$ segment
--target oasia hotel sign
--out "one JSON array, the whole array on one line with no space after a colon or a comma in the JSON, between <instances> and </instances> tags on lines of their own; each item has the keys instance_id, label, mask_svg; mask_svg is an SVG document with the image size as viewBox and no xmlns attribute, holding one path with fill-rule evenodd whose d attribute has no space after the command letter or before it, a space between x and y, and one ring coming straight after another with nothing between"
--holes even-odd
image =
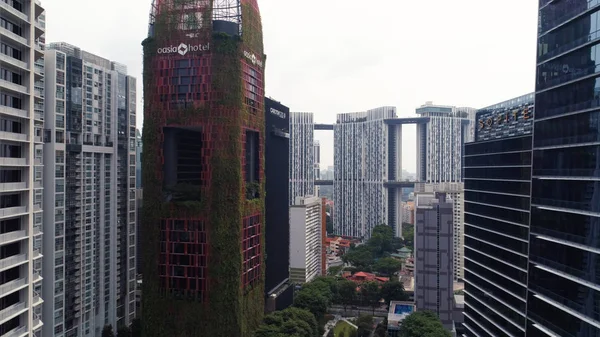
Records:
<instances>
[{"instance_id":1,"label":"oasia hotel sign","mask_svg":"<svg viewBox=\"0 0 600 337\"><path fill-rule=\"evenodd\" d=\"M193 45L189 44L182 43L177 46L172 45L167 47L158 48L157 53L160 54L174 54L176 53L180 55L185 56L189 52L193 52L206 51L210 50L210 43Z\"/></svg>"},{"instance_id":2,"label":"oasia hotel sign","mask_svg":"<svg viewBox=\"0 0 600 337\"><path fill-rule=\"evenodd\" d=\"M477 114L476 141L505 138L522 135L531 134L533 125L534 109L533 103L522 107L483 111L481 111Z\"/></svg>"}]
</instances>

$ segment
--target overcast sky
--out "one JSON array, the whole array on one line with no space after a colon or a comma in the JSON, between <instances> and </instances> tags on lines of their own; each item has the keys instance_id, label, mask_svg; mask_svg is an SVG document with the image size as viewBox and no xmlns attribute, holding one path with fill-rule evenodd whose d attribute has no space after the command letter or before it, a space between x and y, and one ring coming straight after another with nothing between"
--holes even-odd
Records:
<instances>
[{"instance_id":1,"label":"overcast sky","mask_svg":"<svg viewBox=\"0 0 600 337\"><path fill-rule=\"evenodd\" d=\"M336 113L362 111L384 105L396 106L400 117L412 117L416 108L427 101L445 105L484 107L534 90L537 16L537 0L416 0L259 0L263 23L265 51L268 57L266 68L266 94L288 106L293 111L314 111L316 121L334 123ZM41 0L46 12L46 42L64 41L76 45L85 50L127 65L129 73L138 78L138 123L141 128L142 114L142 54L141 41L145 38L151 0ZM416 170L415 127L408 126L403 135L403 167L411 172ZM333 134L319 130L315 137L321 141L321 166L333 165Z\"/></svg>"}]
</instances>

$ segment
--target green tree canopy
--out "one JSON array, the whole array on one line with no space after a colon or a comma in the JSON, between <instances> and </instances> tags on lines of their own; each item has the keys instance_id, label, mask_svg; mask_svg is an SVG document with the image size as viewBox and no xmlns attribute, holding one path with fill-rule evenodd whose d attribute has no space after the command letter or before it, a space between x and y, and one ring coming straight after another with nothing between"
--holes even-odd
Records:
<instances>
[{"instance_id":1,"label":"green tree canopy","mask_svg":"<svg viewBox=\"0 0 600 337\"><path fill-rule=\"evenodd\" d=\"M429 311L417 311L404 318L400 327L399 337L451 337L450 332L445 329L442 324L437 315Z\"/></svg>"},{"instance_id":2,"label":"green tree canopy","mask_svg":"<svg viewBox=\"0 0 600 337\"><path fill-rule=\"evenodd\" d=\"M354 248L355 249L350 249L347 253L342 256L342 260L346 263L350 264L358 269L365 271L371 267L374 263L374 258L373 253L369 245L361 245Z\"/></svg>"},{"instance_id":3,"label":"green tree canopy","mask_svg":"<svg viewBox=\"0 0 600 337\"><path fill-rule=\"evenodd\" d=\"M360 285L361 295L364 303L370 306L373 310L373 315L376 308L379 306L379 302L381 298L379 284L376 282L365 282Z\"/></svg>"},{"instance_id":4,"label":"green tree canopy","mask_svg":"<svg viewBox=\"0 0 600 337\"><path fill-rule=\"evenodd\" d=\"M392 240L393 242L394 234L393 229L389 226L383 224L374 227L372 231L371 237L368 241L367 244L371 249L375 255L379 257L384 255L384 253L393 251Z\"/></svg>"},{"instance_id":5,"label":"green tree canopy","mask_svg":"<svg viewBox=\"0 0 600 337\"><path fill-rule=\"evenodd\" d=\"M385 257L380 259L375 263L373 269L380 273L387 275L392 275L400 270L402 266L402 262L394 258L389 257Z\"/></svg>"},{"instance_id":6,"label":"green tree canopy","mask_svg":"<svg viewBox=\"0 0 600 337\"><path fill-rule=\"evenodd\" d=\"M387 305L391 301L403 301L408 300L408 296L405 292L404 287L402 282L396 281L385 282L381 287L381 295Z\"/></svg>"},{"instance_id":7,"label":"green tree canopy","mask_svg":"<svg viewBox=\"0 0 600 337\"><path fill-rule=\"evenodd\" d=\"M303 289L298 292L294 300L294 306L300 308L305 309L311 312L315 317L319 319L326 313L330 300L322 294L322 293L315 289Z\"/></svg>"},{"instance_id":8,"label":"green tree canopy","mask_svg":"<svg viewBox=\"0 0 600 337\"><path fill-rule=\"evenodd\" d=\"M340 302L344 307L344 311L348 305L352 305L357 299L357 290L356 292L357 285L353 282L349 280L344 279L339 281L339 296Z\"/></svg>"},{"instance_id":9,"label":"green tree canopy","mask_svg":"<svg viewBox=\"0 0 600 337\"><path fill-rule=\"evenodd\" d=\"M357 336L360 337L370 337L371 333L373 330L374 321L373 316L367 315L361 315L357 318L356 322L357 328L358 326L357 332Z\"/></svg>"},{"instance_id":10,"label":"green tree canopy","mask_svg":"<svg viewBox=\"0 0 600 337\"><path fill-rule=\"evenodd\" d=\"M315 337L319 336L318 324L313 314L309 311L298 308L292 307L284 310L275 312L265 316L261 325L255 333L255 337L275 337L286 336L309 337Z\"/></svg>"}]
</instances>

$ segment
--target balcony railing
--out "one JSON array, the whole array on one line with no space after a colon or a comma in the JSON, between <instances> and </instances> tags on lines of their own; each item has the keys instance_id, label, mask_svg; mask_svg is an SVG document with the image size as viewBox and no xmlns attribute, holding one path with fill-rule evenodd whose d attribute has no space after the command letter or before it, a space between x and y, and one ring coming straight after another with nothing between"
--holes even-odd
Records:
<instances>
[{"instance_id":1,"label":"balcony railing","mask_svg":"<svg viewBox=\"0 0 600 337\"><path fill-rule=\"evenodd\" d=\"M21 240L27 238L27 232L24 230L18 230L20 231L15 231L6 233L4 234L0 234L0 241L4 244L12 241Z\"/></svg>"},{"instance_id":2,"label":"balcony railing","mask_svg":"<svg viewBox=\"0 0 600 337\"><path fill-rule=\"evenodd\" d=\"M25 206L16 206L18 207L0 208L0 218L4 217L13 216L21 214L27 213L27 207Z\"/></svg>"},{"instance_id":3,"label":"balcony railing","mask_svg":"<svg viewBox=\"0 0 600 337\"><path fill-rule=\"evenodd\" d=\"M26 286L28 283L26 279L27 278L19 278L1 285L0 286L0 294L7 294L10 292L9 291L17 289Z\"/></svg>"},{"instance_id":4,"label":"balcony railing","mask_svg":"<svg viewBox=\"0 0 600 337\"><path fill-rule=\"evenodd\" d=\"M0 260L0 270L3 270L14 266L15 265L22 263L27 262L27 255L25 254L19 254L21 255L16 255L3 259Z\"/></svg>"},{"instance_id":5,"label":"balcony railing","mask_svg":"<svg viewBox=\"0 0 600 337\"><path fill-rule=\"evenodd\" d=\"M19 109L14 108L1 105L0 106L0 113L5 114L11 115L17 117L26 118L30 117L27 110ZM0 1L1 4L3 2L1 1Z\"/></svg>"},{"instance_id":6,"label":"balcony railing","mask_svg":"<svg viewBox=\"0 0 600 337\"><path fill-rule=\"evenodd\" d=\"M16 59L12 57L2 53L0 53L0 61L2 61L12 65L16 67L22 68L24 70L28 70L28 65L27 63Z\"/></svg>"},{"instance_id":7,"label":"balcony railing","mask_svg":"<svg viewBox=\"0 0 600 337\"><path fill-rule=\"evenodd\" d=\"M1 27L0 28L0 34L8 39L13 41L13 43L16 42L28 47L29 45L28 41L27 39L12 32L5 28Z\"/></svg>"},{"instance_id":8,"label":"balcony railing","mask_svg":"<svg viewBox=\"0 0 600 337\"><path fill-rule=\"evenodd\" d=\"M0 321L3 321L11 318L16 315L21 311L25 310L27 308L25 302L20 302L22 303L17 303L8 307L1 311L0 312Z\"/></svg>"},{"instance_id":9,"label":"balcony railing","mask_svg":"<svg viewBox=\"0 0 600 337\"><path fill-rule=\"evenodd\" d=\"M7 3L3 1L0 1L0 9L1 9L22 20L26 22L30 21L28 17L25 13L21 12Z\"/></svg>"},{"instance_id":10,"label":"balcony railing","mask_svg":"<svg viewBox=\"0 0 600 337\"><path fill-rule=\"evenodd\" d=\"M16 182L14 183L0 183L0 191L5 192L23 190L27 189L27 182Z\"/></svg>"},{"instance_id":11,"label":"balcony railing","mask_svg":"<svg viewBox=\"0 0 600 337\"><path fill-rule=\"evenodd\" d=\"M29 329L25 326L22 326L14 330L9 331L7 334L3 335L3 337L20 337L27 334L28 330ZM1 0L0 3L3 3Z\"/></svg>"},{"instance_id":12,"label":"balcony railing","mask_svg":"<svg viewBox=\"0 0 600 337\"><path fill-rule=\"evenodd\" d=\"M26 158L14 158L0 157L0 166L27 166L28 162Z\"/></svg>"}]
</instances>

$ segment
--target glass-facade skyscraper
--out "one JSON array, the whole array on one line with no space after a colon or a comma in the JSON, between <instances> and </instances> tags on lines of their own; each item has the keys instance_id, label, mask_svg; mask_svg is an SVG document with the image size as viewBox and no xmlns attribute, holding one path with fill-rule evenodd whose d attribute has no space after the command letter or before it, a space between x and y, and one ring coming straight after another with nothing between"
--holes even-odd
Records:
<instances>
[{"instance_id":1,"label":"glass-facade skyscraper","mask_svg":"<svg viewBox=\"0 0 600 337\"><path fill-rule=\"evenodd\" d=\"M527 336L600 336L600 43L598 28L600 21L600 1L576 0L555 1L540 0L539 15L535 107L536 112L533 137L532 183L527 312L528 319Z\"/></svg>"}]
</instances>

